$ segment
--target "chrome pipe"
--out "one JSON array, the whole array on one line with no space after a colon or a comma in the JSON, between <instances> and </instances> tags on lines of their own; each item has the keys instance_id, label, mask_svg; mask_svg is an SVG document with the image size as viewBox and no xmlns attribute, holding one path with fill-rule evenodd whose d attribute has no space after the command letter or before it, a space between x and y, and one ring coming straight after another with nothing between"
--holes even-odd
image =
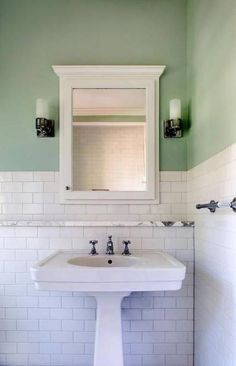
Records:
<instances>
[{"instance_id":1,"label":"chrome pipe","mask_svg":"<svg viewBox=\"0 0 236 366\"><path fill-rule=\"evenodd\" d=\"M236 197L234 197L232 201L221 201L223 202L211 200L209 203L199 204L196 205L196 209L201 209L205 208L209 209L209 211L213 213L215 212L217 208L231 208L235 213L236 211Z\"/></svg>"}]
</instances>

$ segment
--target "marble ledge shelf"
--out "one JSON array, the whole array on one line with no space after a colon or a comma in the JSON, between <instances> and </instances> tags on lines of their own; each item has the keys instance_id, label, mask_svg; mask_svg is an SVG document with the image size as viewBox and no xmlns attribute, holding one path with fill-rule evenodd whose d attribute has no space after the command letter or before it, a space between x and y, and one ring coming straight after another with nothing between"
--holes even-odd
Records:
<instances>
[{"instance_id":1,"label":"marble ledge shelf","mask_svg":"<svg viewBox=\"0 0 236 366\"><path fill-rule=\"evenodd\" d=\"M194 221L142 221L144 222L138 221L60 221L56 221L47 220L49 221L29 220L30 221L24 220L9 220L5 221L0 221L0 227L8 226L15 227L194 227Z\"/></svg>"}]
</instances>

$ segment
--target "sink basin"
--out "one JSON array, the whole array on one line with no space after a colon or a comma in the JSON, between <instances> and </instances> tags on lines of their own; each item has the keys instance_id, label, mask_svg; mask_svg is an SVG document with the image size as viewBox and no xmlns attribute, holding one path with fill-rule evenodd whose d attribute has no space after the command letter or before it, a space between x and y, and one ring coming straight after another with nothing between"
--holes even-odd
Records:
<instances>
[{"instance_id":1,"label":"sink basin","mask_svg":"<svg viewBox=\"0 0 236 366\"><path fill-rule=\"evenodd\" d=\"M94 366L123 366L123 349L122 334L121 311L121 302L124 296L128 296L133 291L152 291L177 290L181 288L182 282L185 276L185 266L173 257L163 252L149 253L142 252L137 255L127 257L119 255L103 255L93 256L85 255L70 251L59 251L32 266L31 269L31 276L37 289L41 290L74 291L79 291L86 292L91 296L95 296L97 303L97 315L95 341Z\"/></svg>"},{"instance_id":2,"label":"sink basin","mask_svg":"<svg viewBox=\"0 0 236 366\"><path fill-rule=\"evenodd\" d=\"M185 266L173 257L163 252L157 252L152 254L143 252L137 255L127 257L119 255L114 255L110 256L104 255L93 256L85 255L70 251L59 251L39 262L31 267L31 276L35 283L36 288L44 290L83 291L109 292L120 291L142 291L175 290L179 289L185 276Z\"/></svg>"},{"instance_id":3,"label":"sink basin","mask_svg":"<svg viewBox=\"0 0 236 366\"><path fill-rule=\"evenodd\" d=\"M127 257L116 255L114 256L93 256L75 257L68 260L68 263L74 265L78 266L93 267L128 267L134 266L140 259L141 258L131 257Z\"/></svg>"}]
</instances>

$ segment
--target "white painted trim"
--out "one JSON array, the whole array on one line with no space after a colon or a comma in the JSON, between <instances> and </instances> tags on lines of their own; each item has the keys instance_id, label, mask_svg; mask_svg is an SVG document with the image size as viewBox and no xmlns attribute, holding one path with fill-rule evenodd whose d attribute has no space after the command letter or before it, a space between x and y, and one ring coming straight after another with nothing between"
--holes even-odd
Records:
<instances>
[{"instance_id":1,"label":"white painted trim","mask_svg":"<svg viewBox=\"0 0 236 366\"><path fill-rule=\"evenodd\" d=\"M73 116L85 116L89 115L90 116L109 115L125 116L123 115L136 116L144 116L145 114L143 108L121 108L116 107L112 108L73 108Z\"/></svg>"},{"instance_id":2,"label":"white painted trim","mask_svg":"<svg viewBox=\"0 0 236 366\"><path fill-rule=\"evenodd\" d=\"M71 124L75 127L82 127L80 126L87 127L97 127L101 126L106 127L140 127L145 126L146 123L144 122L114 122L100 121L98 122L74 122Z\"/></svg>"},{"instance_id":3,"label":"white painted trim","mask_svg":"<svg viewBox=\"0 0 236 366\"><path fill-rule=\"evenodd\" d=\"M69 77L88 76L92 76L96 75L99 76L103 75L105 76L109 75L113 77L123 75L121 76L126 76L130 77L134 75L140 77L144 76L145 77L151 76L156 77L160 77L164 71L166 66L162 65L53 65L52 67L55 73L60 77Z\"/></svg>"},{"instance_id":4,"label":"white painted trim","mask_svg":"<svg viewBox=\"0 0 236 366\"><path fill-rule=\"evenodd\" d=\"M159 203L159 181L156 177L159 170L159 159L155 159L159 151L159 78L166 66L123 66L101 65L95 66L79 65L65 66L52 66L55 73L60 76L60 178L61 203L76 203L90 204L99 203L104 204L105 202L122 204L127 203ZM147 191L118 192L96 191L77 191L65 190L66 186L72 187L72 125L71 121L72 113L72 88L139 88L146 89L146 108L147 132L146 136L147 146Z\"/></svg>"}]
</instances>

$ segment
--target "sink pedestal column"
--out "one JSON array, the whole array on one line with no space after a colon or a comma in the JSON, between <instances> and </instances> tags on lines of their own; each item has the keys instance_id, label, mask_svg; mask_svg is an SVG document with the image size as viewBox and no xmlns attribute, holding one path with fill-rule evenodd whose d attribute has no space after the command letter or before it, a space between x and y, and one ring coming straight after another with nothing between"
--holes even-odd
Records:
<instances>
[{"instance_id":1,"label":"sink pedestal column","mask_svg":"<svg viewBox=\"0 0 236 366\"><path fill-rule=\"evenodd\" d=\"M121 302L124 297L129 296L130 292L95 292L90 294L91 296L95 296L97 303L97 315L96 326L95 343L94 366L123 366L123 348L122 335L121 312Z\"/></svg>"}]
</instances>

